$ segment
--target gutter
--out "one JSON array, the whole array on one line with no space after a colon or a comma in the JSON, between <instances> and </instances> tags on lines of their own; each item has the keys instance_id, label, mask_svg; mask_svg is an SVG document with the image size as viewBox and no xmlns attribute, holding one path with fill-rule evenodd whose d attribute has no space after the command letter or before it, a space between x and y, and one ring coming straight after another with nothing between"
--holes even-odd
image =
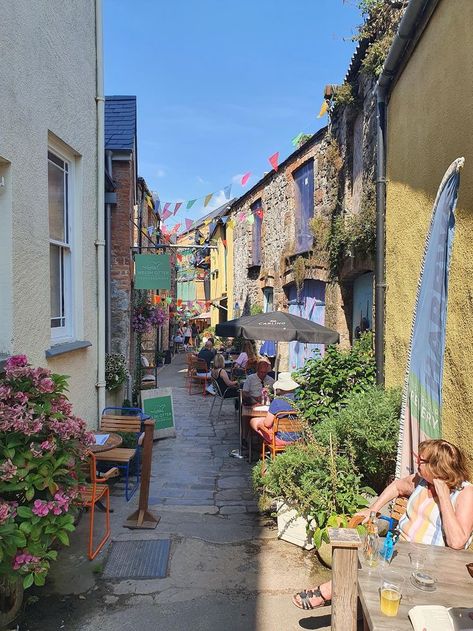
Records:
<instances>
[{"instance_id":1,"label":"gutter","mask_svg":"<svg viewBox=\"0 0 473 631\"><path fill-rule=\"evenodd\" d=\"M385 264L385 221L386 199L386 154L387 106L390 92L396 79L397 79L440 0L411 0L400 22L397 33L393 41L376 86L377 104L377 138L376 161L376 251L375 274L375 345L376 379L378 385L384 385L385 373L384 349L385 345L385 301L386 287Z\"/></svg>"},{"instance_id":2,"label":"gutter","mask_svg":"<svg viewBox=\"0 0 473 631\"><path fill-rule=\"evenodd\" d=\"M96 385L97 391L97 419L105 406L105 322L106 318L105 283L105 211L104 204L105 200L104 189L105 152L104 139L104 110L105 100L103 90L103 44L102 21L102 0L95 0L96 55L96 102L97 124L97 237L95 242L97 257L97 381Z\"/></svg>"},{"instance_id":3,"label":"gutter","mask_svg":"<svg viewBox=\"0 0 473 631\"><path fill-rule=\"evenodd\" d=\"M106 244L105 253L105 277L106 281L105 294L106 311L105 340L105 349L107 353L111 353L111 227L112 203L105 203L105 240ZM107 169L106 171L113 182L113 152L109 150L105 152L106 157Z\"/></svg>"}]
</instances>

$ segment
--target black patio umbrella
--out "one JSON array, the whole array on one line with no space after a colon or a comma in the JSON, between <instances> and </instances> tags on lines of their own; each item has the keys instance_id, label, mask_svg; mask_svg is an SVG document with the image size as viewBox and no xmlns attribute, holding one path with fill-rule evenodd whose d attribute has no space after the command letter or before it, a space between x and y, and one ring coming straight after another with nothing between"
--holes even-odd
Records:
<instances>
[{"instance_id":1,"label":"black patio umbrella","mask_svg":"<svg viewBox=\"0 0 473 631\"><path fill-rule=\"evenodd\" d=\"M215 335L226 337L242 337L248 339L283 341L287 342L296 341L304 343L325 344L325 345L339 342L339 333L321 325L292 314L279 311L250 316L245 316L216 325Z\"/></svg>"}]
</instances>

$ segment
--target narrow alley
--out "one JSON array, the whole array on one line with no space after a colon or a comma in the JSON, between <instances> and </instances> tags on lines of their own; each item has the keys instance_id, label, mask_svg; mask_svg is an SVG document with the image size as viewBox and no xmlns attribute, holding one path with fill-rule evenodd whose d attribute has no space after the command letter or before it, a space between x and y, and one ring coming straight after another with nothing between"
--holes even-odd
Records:
<instances>
[{"instance_id":1,"label":"narrow alley","mask_svg":"<svg viewBox=\"0 0 473 631\"><path fill-rule=\"evenodd\" d=\"M291 631L297 629L330 629L330 611L328 607L308 613L296 609L291 603L290 595L307 585L317 584L330 573L321 567L314 554L277 539L277 532L270 517L259 515L251 487L250 467L247 461L229 457L230 451L238 446L237 421L232 401L224 402L220 421L215 408L212 418L208 418L212 399L198 394L189 397L185 384L185 354L174 356L172 364L164 367L159 376L160 387L172 387L177 437L154 442L149 506L161 518L156 530L130 530L123 527L123 521L137 507L138 493L128 504L124 501L122 486L116 483L112 495L112 543L91 563L86 558L88 518L84 515L68 549L61 552L62 562L53 566L40 601L29 605L20 626L20 631L58 630L91 631L99 628L103 631L140 629L144 631L218 630ZM114 542L171 539L171 549L167 578L113 580L105 577L109 552Z\"/></svg>"}]
</instances>

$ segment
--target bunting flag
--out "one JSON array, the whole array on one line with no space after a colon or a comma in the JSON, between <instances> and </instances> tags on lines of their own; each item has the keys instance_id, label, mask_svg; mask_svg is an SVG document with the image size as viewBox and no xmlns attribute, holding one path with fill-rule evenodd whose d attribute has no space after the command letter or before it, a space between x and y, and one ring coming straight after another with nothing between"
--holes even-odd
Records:
<instances>
[{"instance_id":1,"label":"bunting flag","mask_svg":"<svg viewBox=\"0 0 473 631\"><path fill-rule=\"evenodd\" d=\"M177 202L175 205L175 206L174 210L173 215L177 215L176 214L181 206L182 206L182 202Z\"/></svg>"},{"instance_id":2,"label":"bunting flag","mask_svg":"<svg viewBox=\"0 0 473 631\"><path fill-rule=\"evenodd\" d=\"M276 172L278 169L279 152L277 152L268 158L268 159L271 165Z\"/></svg>"},{"instance_id":3,"label":"bunting flag","mask_svg":"<svg viewBox=\"0 0 473 631\"><path fill-rule=\"evenodd\" d=\"M147 232L150 237L154 232L155 228L154 226L148 226L147 228Z\"/></svg>"},{"instance_id":4,"label":"bunting flag","mask_svg":"<svg viewBox=\"0 0 473 631\"><path fill-rule=\"evenodd\" d=\"M255 212L255 215L260 219L264 218L263 217L263 212L262 208L258 208Z\"/></svg>"},{"instance_id":5,"label":"bunting flag","mask_svg":"<svg viewBox=\"0 0 473 631\"><path fill-rule=\"evenodd\" d=\"M172 214L168 209L165 209L162 214L162 221L166 221Z\"/></svg>"},{"instance_id":6,"label":"bunting flag","mask_svg":"<svg viewBox=\"0 0 473 631\"><path fill-rule=\"evenodd\" d=\"M227 217L229 216L225 216L220 218L221 222L225 225L227 222L229 218Z\"/></svg>"},{"instance_id":7,"label":"bunting flag","mask_svg":"<svg viewBox=\"0 0 473 631\"><path fill-rule=\"evenodd\" d=\"M176 256L177 259L180 263L183 260L183 256L181 254L177 253Z\"/></svg>"},{"instance_id":8,"label":"bunting flag","mask_svg":"<svg viewBox=\"0 0 473 631\"><path fill-rule=\"evenodd\" d=\"M226 199L229 200L230 198L232 186L231 184L227 186L222 190L224 190L224 194Z\"/></svg>"},{"instance_id":9,"label":"bunting flag","mask_svg":"<svg viewBox=\"0 0 473 631\"><path fill-rule=\"evenodd\" d=\"M171 204L171 202L166 202L164 205L163 209L163 213L169 212L169 208Z\"/></svg>"},{"instance_id":10,"label":"bunting flag","mask_svg":"<svg viewBox=\"0 0 473 631\"><path fill-rule=\"evenodd\" d=\"M240 222L243 222L245 219L245 213L241 212L239 213L238 213L237 217Z\"/></svg>"},{"instance_id":11,"label":"bunting flag","mask_svg":"<svg viewBox=\"0 0 473 631\"><path fill-rule=\"evenodd\" d=\"M170 297L166 297L166 303L167 305L171 305L172 303L172 298Z\"/></svg>"},{"instance_id":12,"label":"bunting flag","mask_svg":"<svg viewBox=\"0 0 473 631\"><path fill-rule=\"evenodd\" d=\"M178 223L174 225L170 233L172 235L177 233L181 225L181 223Z\"/></svg>"},{"instance_id":13,"label":"bunting flag","mask_svg":"<svg viewBox=\"0 0 473 631\"><path fill-rule=\"evenodd\" d=\"M193 221L190 219L186 218L185 221L185 227L186 231L189 231L192 225L193 225Z\"/></svg>"},{"instance_id":14,"label":"bunting flag","mask_svg":"<svg viewBox=\"0 0 473 631\"><path fill-rule=\"evenodd\" d=\"M191 200L190 199L187 203L186 207L187 209L191 209L193 205L194 205L197 200L195 199Z\"/></svg>"},{"instance_id":15,"label":"bunting flag","mask_svg":"<svg viewBox=\"0 0 473 631\"><path fill-rule=\"evenodd\" d=\"M206 207L209 203L213 195L213 193L209 193L211 194L206 195L204 201L204 207Z\"/></svg>"},{"instance_id":16,"label":"bunting flag","mask_svg":"<svg viewBox=\"0 0 473 631\"><path fill-rule=\"evenodd\" d=\"M227 247L227 240L223 239L222 242L225 248Z\"/></svg>"},{"instance_id":17,"label":"bunting flag","mask_svg":"<svg viewBox=\"0 0 473 631\"><path fill-rule=\"evenodd\" d=\"M292 139L291 144L295 147L297 148L304 134L303 132L302 132Z\"/></svg>"},{"instance_id":18,"label":"bunting flag","mask_svg":"<svg viewBox=\"0 0 473 631\"><path fill-rule=\"evenodd\" d=\"M154 211L157 215L159 213L161 204L160 200L157 200L155 206Z\"/></svg>"},{"instance_id":19,"label":"bunting flag","mask_svg":"<svg viewBox=\"0 0 473 631\"><path fill-rule=\"evenodd\" d=\"M251 212L247 217L247 221L251 226L254 222L254 216Z\"/></svg>"},{"instance_id":20,"label":"bunting flag","mask_svg":"<svg viewBox=\"0 0 473 631\"><path fill-rule=\"evenodd\" d=\"M161 296L159 295L155 295L154 294L153 299L154 304L159 304L161 301Z\"/></svg>"},{"instance_id":21,"label":"bunting flag","mask_svg":"<svg viewBox=\"0 0 473 631\"><path fill-rule=\"evenodd\" d=\"M230 218L227 224L227 227L232 228L235 226L235 223L233 219L231 218Z\"/></svg>"},{"instance_id":22,"label":"bunting flag","mask_svg":"<svg viewBox=\"0 0 473 631\"><path fill-rule=\"evenodd\" d=\"M425 245L418 284L412 326L402 404L396 475L398 477L414 472L416 467L415 456L420 442L427 439L436 439L442 436L441 418L442 414L442 389L446 332L449 271L455 228L455 214L460 178L460 171L464 163L464 158L458 158L450 166L444 176L437 193Z\"/></svg>"},{"instance_id":23,"label":"bunting flag","mask_svg":"<svg viewBox=\"0 0 473 631\"><path fill-rule=\"evenodd\" d=\"M251 175L251 172L248 172L244 174L241 180L241 186L245 186L249 179Z\"/></svg>"},{"instance_id":24,"label":"bunting flag","mask_svg":"<svg viewBox=\"0 0 473 631\"><path fill-rule=\"evenodd\" d=\"M326 100L324 100L322 104L318 116L317 114L317 118L321 118L327 113L329 108L328 101Z\"/></svg>"}]
</instances>

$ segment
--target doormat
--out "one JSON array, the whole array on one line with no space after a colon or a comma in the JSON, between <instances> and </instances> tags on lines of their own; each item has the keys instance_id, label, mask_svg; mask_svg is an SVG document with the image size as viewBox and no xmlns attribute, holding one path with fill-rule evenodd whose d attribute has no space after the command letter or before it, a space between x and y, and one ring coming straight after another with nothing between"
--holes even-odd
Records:
<instances>
[{"instance_id":1,"label":"doormat","mask_svg":"<svg viewBox=\"0 0 473 631\"><path fill-rule=\"evenodd\" d=\"M142 541L121 541L111 542L110 551L103 574L103 578L118 579L134 579L165 578L167 575L169 558L171 543L171 539L159 539L161 540Z\"/></svg>"}]
</instances>

